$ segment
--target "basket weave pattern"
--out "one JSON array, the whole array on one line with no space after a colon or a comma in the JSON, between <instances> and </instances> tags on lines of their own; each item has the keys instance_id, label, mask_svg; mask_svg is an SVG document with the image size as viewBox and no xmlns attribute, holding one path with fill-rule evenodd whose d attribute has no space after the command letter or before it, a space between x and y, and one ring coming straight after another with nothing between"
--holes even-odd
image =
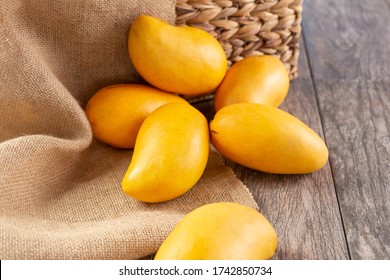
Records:
<instances>
[{"instance_id":1,"label":"basket weave pattern","mask_svg":"<svg viewBox=\"0 0 390 280\"><path fill-rule=\"evenodd\" d=\"M220 42L224 49L230 64L238 61L248 56L268 54L277 57L284 63L290 74L290 79L297 78L297 64L299 53L299 39L301 32L301 24L302 4L303 0L177 0L176 7L176 25L185 25L197 27L206 31L215 37Z\"/></svg>"}]
</instances>

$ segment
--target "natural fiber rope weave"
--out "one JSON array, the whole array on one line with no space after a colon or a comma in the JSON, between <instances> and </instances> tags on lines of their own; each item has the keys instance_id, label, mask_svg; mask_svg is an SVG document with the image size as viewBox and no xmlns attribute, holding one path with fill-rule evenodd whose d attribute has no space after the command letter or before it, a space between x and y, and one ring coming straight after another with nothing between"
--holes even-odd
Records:
<instances>
[{"instance_id":1,"label":"natural fiber rope weave","mask_svg":"<svg viewBox=\"0 0 390 280\"><path fill-rule=\"evenodd\" d=\"M290 74L290 79L297 78L297 64L299 53L299 39L301 31L301 22L302 4L303 0L177 0L176 7L176 25L187 25L200 28L208 32L218 39L224 49L230 64L238 61L248 56L268 54L277 57L284 63Z\"/></svg>"}]
</instances>

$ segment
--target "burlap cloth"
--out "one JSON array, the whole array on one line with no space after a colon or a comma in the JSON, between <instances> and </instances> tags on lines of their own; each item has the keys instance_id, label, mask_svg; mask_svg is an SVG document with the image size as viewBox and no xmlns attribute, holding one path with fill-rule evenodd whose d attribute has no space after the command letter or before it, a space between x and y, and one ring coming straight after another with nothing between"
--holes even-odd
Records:
<instances>
[{"instance_id":1,"label":"burlap cloth","mask_svg":"<svg viewBox=\"0 0 390 280\"><path fill-rule=\"evenodd\" d=\"M41 0L2 0L0 7L0 211L0 259L137 259L154 253L175 224L188 212L204 204L219 201L233 201L253 207L258 207L247 189L222 162L220 156L212 149L208 165L202 178L197 185L184 195L171 201L158 204L148 204L136 201L122 192L120 182L130 162L132 151L115 149L93 140L91 129L83 111L85 104L98 89L111 84L139 82L139 78L131 65L127 52L127 34L131 23L139 13L146 13L174 23L175 13L173 0L75 0L63 1Z\"/></svg>"}]
</instances>

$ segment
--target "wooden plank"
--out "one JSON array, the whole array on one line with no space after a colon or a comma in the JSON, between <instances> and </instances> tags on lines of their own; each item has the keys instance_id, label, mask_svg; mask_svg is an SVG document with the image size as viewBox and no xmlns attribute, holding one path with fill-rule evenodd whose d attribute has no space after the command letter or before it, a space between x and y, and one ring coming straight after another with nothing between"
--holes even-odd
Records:
<instances>
[{"instance_id":1,"label":"wooden plank","mask_svg":"<svg viewBox=\"0 0 390 280\"><path fill-rule=\"evenodd\" d=\"M315 81L319 80L344 79L388 80L390 69L389 59L390 55L390 1L380 0L341 0L324 1L318 0L304 1L303 14L304 12L303 29L307 44L310 63Z\"/></svg>"},{"instance_id":2,"label":"wooden plank","mask_svg":"<svg viewBox=\"0 0 390 280\"><path fill-rule=\"evenodd\" d=\"M312 0L305 1L303 29L308 49L308 56L314 79L325 136L330 150L330 161L350 253L352 259L390 259L390 86L390 28L390 8L389 1L380 0L344 1L332 1Z\"/></svg>"}]
</instances>

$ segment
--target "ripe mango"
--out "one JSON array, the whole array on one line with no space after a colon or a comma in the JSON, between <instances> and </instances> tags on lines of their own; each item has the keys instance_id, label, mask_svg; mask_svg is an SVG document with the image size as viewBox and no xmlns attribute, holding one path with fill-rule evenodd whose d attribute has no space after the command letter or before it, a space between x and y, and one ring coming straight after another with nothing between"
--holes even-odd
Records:
<instances>
[{"instance_id":1,"label":"ripe mango","mask_svg":"<svg viewBox=\"0 0 390 280\"><path fill-rule=\"evenodd\" d=\"M274 107L268 105L251 103L239 103L227 106L218 111L210 124L211 136L212 142L216 149L227 158L244 166L261 171L265 172L281 174L301 174L313 172L323 167L327 161L328 157L328 150L324 142L319 135L298 119L286 112Z\"/></svg>"},{"instance_id":2,"label":"ripe mango","mask_svg":"<svg viewBox=\"0 0 390 280\"><path fill-rule=\"evenodd\" d=\"M240 103L259 103L277 107L283 102L288 93L290 81L288 71L279 59L268 55L256 56L248 57L236 63L228 70L224 79L218 88L215 97L215 110L217 111L223 107L231 104Z\"/></svg>"},{"instance_id":3,"label":"ripe mango","mask_svg":"<svg viewBox=\"0 0 390 280\"><path fill-rule=\"evenodd\" d=\"M131 162L129 167L122 181L122 188L124 192L136 199L146 202L163 202L177 197L192 188L200 178L206 166L209 153L209 133L207 120L201 113L189 104L181 103L169 103L158 108L146 118L140 129L137 137Z\"/></svg>"},{"instance_id":4,"label":"ripe mango","mask_svg":"<svg viewBox=\"0 0 390 280\"><path fill-rule=\"evenodd\" d=\"M278 243L277 236L272 226L266 218L256 210L240 204L227 202L220 202L202 206L194 210L185 216L177 225L162 244L155 256L155 260L230 260L234 259L251 260L262 260L271 258L274 254Z\"/></svg>"},{"instance_id":5,"label":"ripe mango","mask_svg":"<svg viewBox=\"0 0 390 280\"><path fill-rule=\"evenodd\" d=\"M216 39L208 33L198 28L185 26L173 26L157 18L145 15L139 15L132 24L128 38L128 48L131 61L141 76L152 85L165 91L178 93L186 95L192 95L208 93L216 89L222 80L227 70L227 59L222 47Z\"/></svg>"},{"instance_id":6,"label":"ripe mango","mask_svg":"<svg viewBox=\"0 0 390 280\"><path fill-rule=\"evenodd\" d=\"M162 105L172 102L177 102L188 103L182 98L145 85L135 84L119 84L106 87L101 89L90 99L86 107L86 115L90 123L95 138L116 148L133 148L138 131L143 121L149 114Z\"/></svg>"}]
</instances>

